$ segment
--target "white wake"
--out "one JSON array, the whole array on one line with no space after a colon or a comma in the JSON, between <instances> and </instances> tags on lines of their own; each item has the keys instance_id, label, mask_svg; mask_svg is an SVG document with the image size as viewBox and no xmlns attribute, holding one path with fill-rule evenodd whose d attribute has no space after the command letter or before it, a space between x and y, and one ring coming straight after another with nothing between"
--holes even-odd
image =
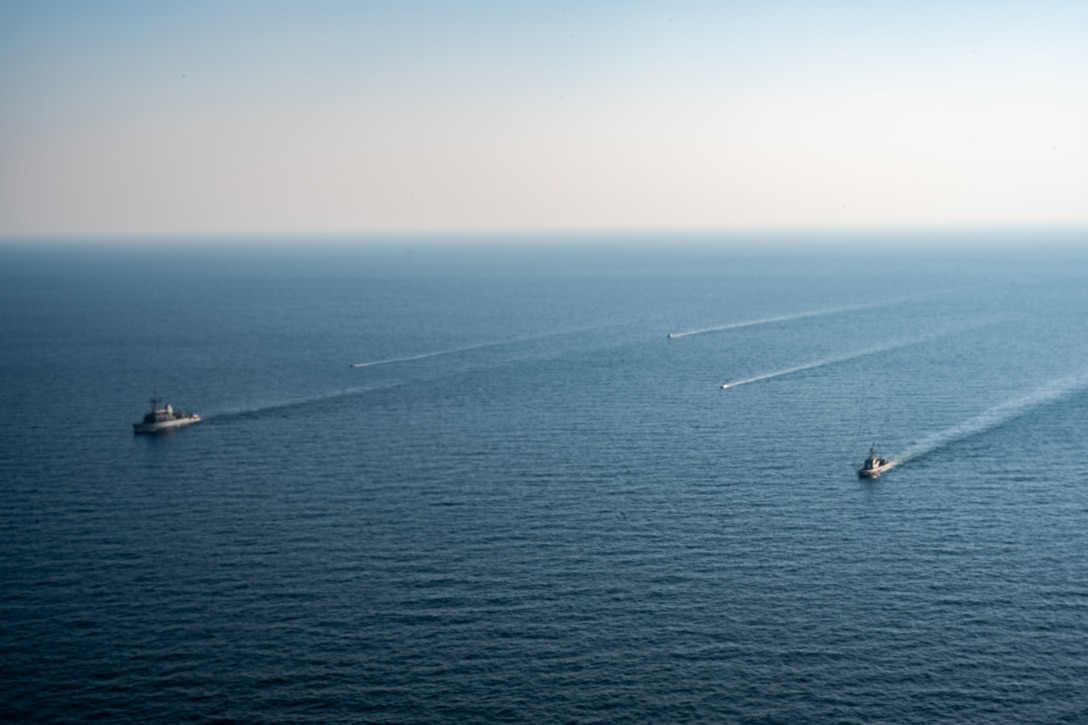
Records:
<instances>
[{"instance_id":1,"label":"white wake","mask_svg":"<svg viewBox=\"0 0 1088 725\"><path fill-rule=\"evenodd\" d=\"M575 334L594 329L590 326L515 338L433 351L412 355L381 359L377 360L349 363L350 368L361 368L401 363L473 351L506 346Z\"/></svg>"},{"instance_id":2,"label":"white wake","mask_svg":"<svg viewBox=\"0 0 1088 725\"><path fill-rule=\"evenodd\" d=\"M892 342L840 355L827 357L794 366L723 384L722 389L733 388L738 386L788 375L798 372L808 370L901 348L931 340L947 334L952 331L941 332L911 339Z\"/></svg>"},{"instance_id":3,"label":"white wake","mask_svg":"<svg viewBox=\"0 0 1088 725\"><path fill-rule=\"evenodd\" d=\"M673 339L747 327L821 316L878 307L889 303L881 303L879 304L847 306L808 311L804 312L740 322L695 330L669 333L667 337Z\"/></svg>"},{"instance_id":4,"label":"white wake","mask_svg":"<svg viewBox=\"0 0 1088 725\"><path fill-rule=\"evenodd\" d=\"M1048 382L1026 395L1003 403L967 420L960 424L926 437L916 443L894 458L895 464L901 464L934 451L956 441L990 430L1022 415L1035 408L1058 401L1088 387L1088 370L1077 374L1055 379Z\"/></svg>"}]
</instances>

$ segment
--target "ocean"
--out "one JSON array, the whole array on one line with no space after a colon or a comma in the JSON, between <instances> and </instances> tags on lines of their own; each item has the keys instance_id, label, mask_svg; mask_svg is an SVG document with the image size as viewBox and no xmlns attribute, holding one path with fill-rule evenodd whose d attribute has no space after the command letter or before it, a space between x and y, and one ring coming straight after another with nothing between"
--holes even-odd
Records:
<instances>
[{"instance_id":1,"label":"ocean","mask_svg":"<svg viewBox=\"0 0 1088 725\"><path fill-rule=\"evenodd\" d=\"M866 235L789 237L411 238L388 240L175 240L6 244L0 254L0 719L23 722L698 723L1087 722L1088 696L1088 257L1083 234ZM154 394L204 418L199 425L151 437L131 432ZM855 474L871 445L898 465L874 481Z\"/></svg>"}]
</instances>

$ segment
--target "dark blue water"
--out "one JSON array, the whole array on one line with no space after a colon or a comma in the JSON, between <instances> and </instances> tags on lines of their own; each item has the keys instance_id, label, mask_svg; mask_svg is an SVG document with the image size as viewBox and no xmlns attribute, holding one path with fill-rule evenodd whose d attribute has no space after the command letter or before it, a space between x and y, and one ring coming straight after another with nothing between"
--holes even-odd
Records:
<instances>
[{"instance_id":1,"label":"dark blue water","mask_svg":"<svg viewBox=\"0 0 1088 725\"><path fill-rule=\"evenodd\" d=\"M965 250L938 245L881 252L668 243L540 246L540 239L494 250L443 239L362 248L278 245L0 248L0 717L24 721L451 722L617 723L666 722L1085 722L1088 709L1088 255L1072 247L989 247L975 237ZM173 405L203 414L201 425L153 438L130 432L155 388ZM872 443L902 464L874 482L854 473Z\"/></svg>"}]
</instances>

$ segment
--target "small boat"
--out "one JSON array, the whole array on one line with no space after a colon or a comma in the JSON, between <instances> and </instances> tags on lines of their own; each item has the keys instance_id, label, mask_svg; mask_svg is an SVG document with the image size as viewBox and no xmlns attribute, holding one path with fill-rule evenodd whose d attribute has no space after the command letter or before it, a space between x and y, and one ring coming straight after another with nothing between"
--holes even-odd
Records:
<instances>
[{"instance_id":1,"label":"small boat","mask_svg":"<svg viewBox=\"0 0 1088 725\"><path fill-rule=\"evenodd\" d=\"M182 427L200 422L202 418L198 415L174 410L171 405L167 404L162 408L158 407L160 400L156 393L150 400L152 409L143 417L142 421L133 424L134 434L149 433L154 433Z\"/></svg>"},{"instance_id":2,"label":"small boat","mask_svg":"<svg viewBox=\"0 0 1088 725\"><path fill-rule=\"evenodd\" d=\"M675 339L677 335L675 334L677 333L668 333L667 335L667 339Z\"/></svg>"},{"instance_id":3,"label":"small boat","mask_svg":"<svg viewBox=\"0 0 1088 725\"><path fill-rule=\"evenodd\" d=\"M348 365L350 366L348 367L355 368L359 368L364 366L364 364L362 363L353 363Z\"/></svg>"},{"instance_id":4,"label":"small boat","mask_svg":"<svg viewBox=\"0 0 1088 725\"><path fill-rule=\"evenodd\" d=\"M863 463L862 467L857 469L858 478L878 478L882 473L887 471L894 467L894 462L882 457L878 457L875 452L875 446L870 448L869 455Z\"/></svg>"},{"instance_id":5,"label":"small boat","mask_svg":"<svg viewBox=\"0 0 1088 725\"><path fill-rule=\"evenodd\" d=\"M720 389L728 389L730 386L731 385L727 383L723 383L720 387Z\"/></svg>"}]
</instances>

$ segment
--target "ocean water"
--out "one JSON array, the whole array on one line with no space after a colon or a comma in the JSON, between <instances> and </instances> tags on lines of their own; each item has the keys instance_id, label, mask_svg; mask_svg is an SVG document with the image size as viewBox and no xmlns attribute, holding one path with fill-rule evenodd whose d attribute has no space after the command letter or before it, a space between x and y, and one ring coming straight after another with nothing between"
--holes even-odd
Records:
<instances>
[{"instance_id":1,"label":"ocean water","mask_svg":"<svg viewBox=\"0 0 1088 725\"><path fill-rule=\"evenodd\" d=\"M1088 259L1075 234L1061 240L961 235L950 240L852 239L854 246L673 240L511 240L486 246L461 239L336 246L279 240L276 244L7 245L0 259L0 718L27 722L778 723L1086 722L1088 713ZM155 390L176 407L201 413L202 424L156 437L131 432ZM900 465L875 481L859 480L854 471L873 445Z\"/></svg>"}]
</instances>

